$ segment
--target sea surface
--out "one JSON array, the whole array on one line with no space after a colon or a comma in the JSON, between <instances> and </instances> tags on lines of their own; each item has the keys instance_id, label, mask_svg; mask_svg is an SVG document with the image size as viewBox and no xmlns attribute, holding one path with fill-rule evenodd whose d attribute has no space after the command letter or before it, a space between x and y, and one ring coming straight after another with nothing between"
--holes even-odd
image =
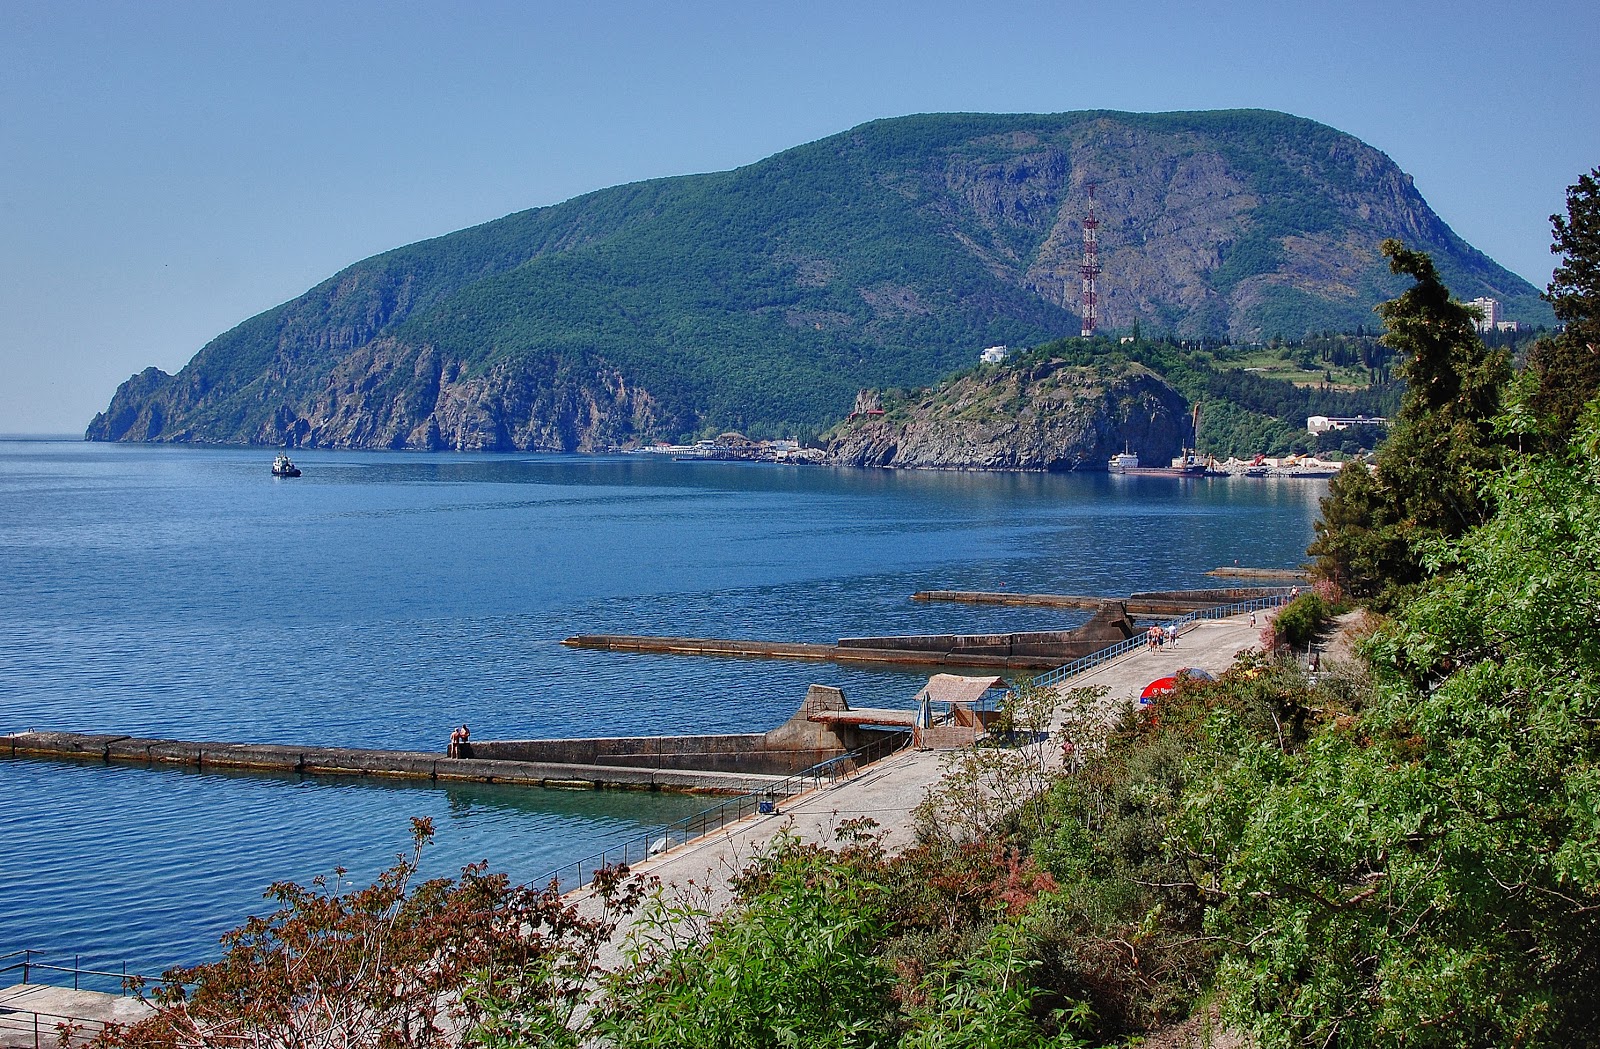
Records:
<instances>
[{"instance_id":1,"label":"sea surface","mask_svg":"<svg viewBox=\"0 0 1600 1049\"><path fill-rule=\"evenodd\" d=\"M1084 613L912 602L911 593L934 588L1113 595L1217 584L1203 573L1220 565L1286 567L1301 564L1325 483L1309 481L911 472L675 461L661 457L299 452L300 479L270 477L271 451L0 439L0 731L69 730L193 739L443 750L451 727L466 721L477 739L763 731L789 717L812 682L840 685L857 705L909 706L921 676L805 662L602 653L561 647L570 634L609 632L824 642L851 635L1041 629L1076 625ZM219 934L270 908L261 893L272 882L325 876L367 881L409 846L410 817L430 816L438 833L425 872L445 875L479 859L524 881L701 808L705 800L662 794L420 785L0 759L0 954L33 947L147 973L216 957Z\"/></svg>"}]
</instances>

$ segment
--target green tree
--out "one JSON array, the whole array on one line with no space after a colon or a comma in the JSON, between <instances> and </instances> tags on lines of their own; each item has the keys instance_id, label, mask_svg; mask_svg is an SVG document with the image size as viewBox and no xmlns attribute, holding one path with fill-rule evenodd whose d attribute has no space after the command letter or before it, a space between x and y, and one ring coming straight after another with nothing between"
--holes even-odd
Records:
<instances>
[{"instance_id":1,"label":"green tree","mask_svg":"<svg viewBox=\"0 0 1600 1049\"><path fill-rule=\"evenodd\" d=\"M1572 431L1583 405L1600 391L1600 167L1583 176L1567 190L1567 216L1551 215L1554 234L1551 251L1564 257L1545 294L1565 328L1560 334L1541 338L1529 353L1528 370L1533 378L1533 389L1527 403L1549 447L1560 447Z\"/></svg>"},{"instance_id":2,"label":"green tree","mask_svg":"<svg viewBox=\"0 0 1600 1049\"><path fill-rule=\"evenodd\" d=\"M1589 1046L1600 1040L1600 1007L1591 991L1600 969L1600 694L1600 415L1595 403L1567 455L1523 456L1491 481L1495 517L1457 541L1435 540L1424 548L1431 580L1370 645L1377 688L1357 718L1319 735L1291 762L1196 800L1229 813L1249 799L1223 883L1227 901L1208 915L1208 930L1230 946L1219 979L1234 1019L1257 1030L1264 1046Z\"/></svg>"},{"instance_id":3,"label":"green tree","mask_svg":"<svg viewBox=\"0 0 1600 1049\"><path fill-rule=\"evenodd\" d=\"M829 1049L894 1045L892 974L874 954L884 929L882 900L843 866L787 838L759 866L749 885L756 887L741 903L715 918L703 905L677 898L655 897L631 935L631 963L608 977L593 1032L614 1049L746 1049L811 1046Z\"/></svg>"},{"instance_id":4,"label":"green tree","mask_svg":"<svg viewBox=\"0 0 1600 1049\"><path fill-rule=\"evenodd\" d=\"M1401 356L1400 371L1408 386L1391 434L1376 457L1376 474L1369 482L1348 475L1367 467L1348 465L1323 502L1323 513L1310 552L1319 576L1337 582L1352 595L1384 605L1424 578L1421 549L1432 539L1457 537L1488 518L1492 505L1480 494L1483 477L1502 460L1501 439L1493 425L1510 372L1507 353L1487 349L1475 331L1473 316L1465 306L1451 299L1430 258L1390 239L1381 246L1393 272L1412 277L1415 283L1398 297L1377 307L1388 328L1383 341Z\"/></svg>"}]
</instances>

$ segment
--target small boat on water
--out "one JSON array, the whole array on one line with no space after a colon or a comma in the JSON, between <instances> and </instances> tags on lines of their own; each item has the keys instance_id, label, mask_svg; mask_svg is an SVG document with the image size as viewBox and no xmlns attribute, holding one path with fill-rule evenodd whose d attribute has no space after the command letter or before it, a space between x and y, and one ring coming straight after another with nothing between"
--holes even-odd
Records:
<instances>
[{"instance_id":1,"label":"small boat on water","mask_svg":"<svg viewBox=\"0 0 1600 1049\"><path fill-rule=\"evenodd\" d=\"M1126 450L1122 453L1114 454L1108 462L1107 472L1115 474L1125 473L1139 468L1139 459L1137 454Z\"/></svg>"},{"instance_id":2,"label":"small boat on water","mask_svg":"<svg viewBox=\"0 0 1600 1049\"><path fill-rule=\"evenodd\" d=\"M287 455L280 453L274 460L271 471L274 476L283 477L300 477L302 472Z\"/></svg>"}]
</instances>

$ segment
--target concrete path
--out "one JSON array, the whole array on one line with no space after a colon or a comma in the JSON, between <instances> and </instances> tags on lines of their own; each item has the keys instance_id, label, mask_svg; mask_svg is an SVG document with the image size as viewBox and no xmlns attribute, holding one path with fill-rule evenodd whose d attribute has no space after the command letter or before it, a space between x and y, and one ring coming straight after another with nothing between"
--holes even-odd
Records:
<instances>
[{"instance_id":1,"label":"concrete path","mask_svg":"<svg viewBox=\"0 0 1600 1049\"><path fill-rule=\"evenodd\" d=\"M1260 647L1260 630L1266 619L1258 613L1256 626L1252 626L1249 613L1221 619L1197 621L1184 631L1176 644L1169 644L1153 651L1142 647L1058 684L1055 689L1060 693L1080 687L1104 686L1108 689L1107 702L1111 704L1137 703L1139 695L1150 682L1188 667L1197 667L1218 675L1229 667L1239 653L1247 649Z\"/></svg>"},{"instance_id":2,"label":"concrete path","mask_svg":"<svg viewBox=\"0 0 1600 1049\"><path fill-rule=\"evenodd\" d=\"M0 988L0 1047L53 1047L58 1045L58 1024L67 1023L79 1028L70 1041L74 1045L87 1043L109 1023L127 1024L138 1020L151 1013L151 1007L135 998L47 985L29 983Z\"/></svg>"},{"instance_id":3,"label":"concrete path","mask_svg":"<svg viewBox=\"0 0 1600 1049\"><path fill-rule=\"evenodd\" d=\"M731 902L730 881L783 831L805 841L835 846L837 829L846 821L866 816L877 822L891 853L912 844L912 812L942 775L945 753L906 751L871 765L857 776L783 802L776 814L748 816L715 832L634 865L633 870L658 877L665 886L687 892L694 902L715 913ZM1058 684L1060 692L1083 686L1105 686L1107 715L1127 704L1134 703L1147 684L1185 667L1199 667L1219 675L1242 650L1259 646L1259 627L1251 627L1249 614L1218 620L1199 621L1185 631L1177 643L1152 651L1141 648ZM587 909L594 905L586 891L580 889L571 896ZM613 954L600 962L610 968L621 956ZM1059 749L1050 746L1055 760L1059 760Z\"/></svg>"},{"instance_id":4,"label":"concrete path","mask_svg":"<svg viewBox=\"0 0 1600 1049\"><path fill-rule=\"evenodd\" d=\"M685 895L691 903L715 914L732 902L731 881L780 835L787 832L804 841L832 846L838 843L836 833L844 822L867 816L878 823L889 851L901 851L913 842L911 813L942 774L941 752L906 750L873 764L856 776L781 802L776 813L748 816L716 831L633 865L634 871L659 878L665 889ZM614 968L621 962L620 944L627 930L625 926L598 960L603 967ZM595 914L599 908L587 890L578 890L569 896L585 913Z\"/></svg>"}]
</instances>

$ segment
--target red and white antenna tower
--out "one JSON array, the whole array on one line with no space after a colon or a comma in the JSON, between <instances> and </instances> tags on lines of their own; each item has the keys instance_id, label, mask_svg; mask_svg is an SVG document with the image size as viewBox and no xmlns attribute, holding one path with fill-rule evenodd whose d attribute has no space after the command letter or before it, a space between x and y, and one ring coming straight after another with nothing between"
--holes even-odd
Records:
<instances>
[{"instance_id":1,"label":"red and white antenna tower","mask_svg":"<svg viewBox=\"0 0 1600 1049\"><path fill-rule=\"evenodd\" d=\"M1098 320L1098 304L1097 279L1101 272L1098 260L1097 233L1098 221L1094 213L1095 183L1088 182L1088 210L1083 222L1084 253L1080 269L1082 280L1082 324L1081 337L1088 338L1095 334Z\"/></svg>"}]
</instances>

